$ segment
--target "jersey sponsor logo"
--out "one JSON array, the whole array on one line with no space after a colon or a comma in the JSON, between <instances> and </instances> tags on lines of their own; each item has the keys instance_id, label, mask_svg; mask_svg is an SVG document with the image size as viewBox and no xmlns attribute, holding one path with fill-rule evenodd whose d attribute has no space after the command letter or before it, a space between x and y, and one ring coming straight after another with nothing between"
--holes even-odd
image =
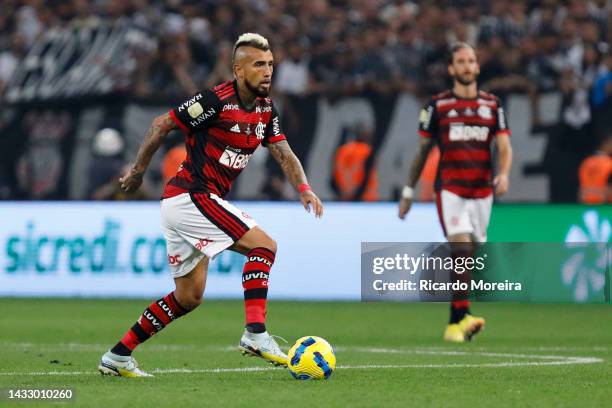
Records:
<instances>
[{"instance_id":1,"label":"jersey sponsor logo","mask_svg":"<svg viewBox=\"0 0 612 408\"><path fill-rule=\"evenodd\" d=\"M164 301L163 299L162 299L157 302L158 306L162 309L171 320L173 320L175 319L175 315L174 314L170 308Z\"/></svg>"},{"instance_id":2,"label":"jersey sponsor logo","mask_svg":"<svg viewBox=\"0 0 612 408\"><path fill-rule=\"evenodd\" d=\"M201 250L207 246L214 241L208 238L202 238L198 240L199 241L195 244L195 248L198 250Z\"/></svg>"},{"instance_id":3,"label":"jersey sponsor logo","mask_svg":"<svg viewBox=\"0 0 612 408\"><path fill-rule=\"evenodd\" d=\"M276 115L273 119L273 132L275 136L279 136L281 133L280 128L279 117L277 116Z\"/></svg>"},{"instance_id":4,"label":"jersey sponsor logo","mask_svg":"<svg viewBox=\"0 0 612 408\"><path fill-rule=\"evenodd\" d=\"M222 111L239 110L240 110L239 106L237 104L233 104L229 103L223 106Z\"/></svg>"},{"instance_id":5,"label":"jersey sponsor logo","mask_svg":"<svg viewBox=\"0 0 612 408\"><path fill-rule=\"evenodd\" d=\"M235 151L228 146L221 155L219 159L219 163L226 167L234 169L244 169L248 163L249 160L252 154L246 154Z\"/></svg>"},{"instance_id":6,"label":"jersey sponsor logo","mask_svg":"<svg viewBox=\"0 0 612 408\"><path fill-rule=\"evenodd\" d=\"M271 106L267 106L261 107L262 106L257 106L255 110L256 113L265 113L273 111Z\"/></svg>"},{"instance_id":7,"label":"jersey sponsor logo","mask_svg":"<svg viewBox=\"0 0 612 408\"><path fill-rule=\"evenodd\" d=\"M498 118L498 128L502 130L503 130L507 129L506 120L503 108L501 106L497 108Z\"/></svg>"},{"instance_id":8,"label":"jersey sponsor logo","mask_svg":"<svg viewBox=\"0 0 612 408\"><path fill-rule=\"evenodd\" d=\"M264 138L264 134L266 125L259 121L255 129L255 134L257 138L259 140Z\"/></svg>"},{"instance_id":9,"label":"jersey sponsor logo","mask_svg":"<svg viewBox=\"0 0 612 408\"><path fill-rule=\"evenodd\" d=\"M458 141L478 141L483 142L487 140L489 133L489 128L484 126L473 126L465 125L461 123L451 124L449 134L449 139L451 142Z\"/></svg>"},{"instance_id":10,"label":"jersey sponsor logo","mask_svg":"<svg viewBox=\"0 0 612 408\"><path fill-rule=\"evenodd\" d=\"M156 331L159 331L163 329L163 326L161 322L159 322L155 316L147 310L143 313L143 315L151 324L151 325L155 327Z\"/></svg>"},{"instance_id":11,"label":"jersey sponsor logo","mask_svg":"<svg viewBox=\"0 0 612 408\"><path fill-rule=\"evenodd\" d=\"M255 256L251 256L246 260L249 262L258 262L263 263L271 268L272 264L269 260L265 258L260 256L254 255Z\"/></svg>"},{"instance_id":12,"label":"jersey sponsor logo","mask_svg":"<svg viewBox=\"0 0 612 408\"><path fill-rule=\"evenodd\" d=\"M481 105L478 109L477 112L478 116L479 116L484 119L491 119L492 117L492 111L490 107Z\"/></svg>"},{"instance_id":13,"label":"jersey sponsor logo","mask_svg":"<svg viewBox=\"0 0 612 408\"><path fill-rule=\"evenodd\" d=\"M213 108L209 108L206 112L202 111L198 117L190 122L190 123L192 127L196 127L207 120L209 118L215 114L215 109Z\"/></svg>"},{"instance_id":14,"label":"jersey sponsor logo","mask_svg":"<svg viewBox=\"0 0 612 408\"><path fill-rule=\"evenodd\" d=\"M234 126L230 128L230 131L236 133L240 133L240 128L238 124L235 124Z\"/></svg>"},{"instance_id":15,"label":"jersey sponsor logo","mask_svg":"<svg viewBox=\"0 0 612 408\"><path fill-rule=\"evenodd\" d=\"M178 265L182 264L182 259L181 261L180 255L168 255L168 261L170 265Z\"/></svg>"},{"instance_id":16,"label":"jersey sponsor logo","mask_svg":"<svg viewBox=\"0 0 612 408\"><path fill-rule=\"evenodd\" d=\"M243 283L252 280L260 279L265 281L263 283L262 281L262 286L267 286L267 281L269 278L269 273L263 272L264 271L260 271L258 272L252 272L245 274L243 274L242 281Z\"/></svg>"},{"instance_id":17,"label":"jersey sponsor logo","mask_svg":"<svg viewBox=\"0 0 612 408\"><path fill-rule=\"evenodd\" d=\"M421 127L426 130L429 129L432 116L433 112L433 106L429 105L427 108L423 108L420 113L419 118L419 122L421 123Z\"/></svg>"},{"instance_id":18,"label":"jersey sponsor logo","mask_svg":"<svg viewBox=\"0 0 612 408\"><path fill-rule=\"evenodd\" d=\"M202 114L204 110L202 106L199 102L197 102L187 108L187 111L190 117L195 118Z\"/></svg>"},{"instance_id":19,"label":"jersey sponsor logo","mask_svg":"<svg viewBox=\"0 0 612 408\"><path fill-rule=\"evenodd\" d=\"M178 112L181 112L187 108L191 106L204 97L199 93L195 95L187 101L181 104L178 108Z\"/></svg>"}]
</instances>

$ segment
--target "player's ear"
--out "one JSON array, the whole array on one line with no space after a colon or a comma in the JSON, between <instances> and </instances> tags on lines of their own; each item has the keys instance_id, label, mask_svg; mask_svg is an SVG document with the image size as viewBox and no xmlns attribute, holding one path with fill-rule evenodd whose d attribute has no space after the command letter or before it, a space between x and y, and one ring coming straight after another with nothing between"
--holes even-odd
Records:
<instances>
[{"instance_id":1,"label":"player's ear","mask_svg":"<svg viewBox=\"0 0 612 408\"><path fill-rule=\"evenodd\" d=\"M449 64L448 67L448 72L451 77L454 77L455 75L455 70L452 64Z\"/></svg>"},{"instance_id":2,"label":"player's ear","mask_svg":"<svg viewBox=\"0 0 612 408\"><path fill-rule=\"evenodd\" d=\"M234 76L236 79L240 78L241 80L244 76L244 72L241 65L237 64L234 64L233 66L233 70Z\"/></svg>"}]
</instances>

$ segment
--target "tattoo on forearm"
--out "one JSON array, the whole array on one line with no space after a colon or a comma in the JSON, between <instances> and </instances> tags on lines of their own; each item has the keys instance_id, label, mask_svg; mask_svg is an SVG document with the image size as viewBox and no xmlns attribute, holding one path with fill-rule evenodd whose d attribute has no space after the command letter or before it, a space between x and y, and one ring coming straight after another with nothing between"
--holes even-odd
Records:
<instances>
[{"instance_id":1,"label":"tattoo on forearm","mask_svg":"<svg viewBox=\"0 0 612 408\"><path fill-rule=\"evenodd\" d=\"M139 171L139 172L144 173L156 151L158 150L167 134L176 126L168 113L163 115L155 119L149 129L140 147L133 167Z\"/></svg>"},{"instance_id":2,"label":"tattoo on forearm","mask_svg":"<svg viewBox=\"0 0 612 408\"><path fill-rule=\"evenodd\" d=\"M302 166L299 160L295 155L286 141L282 141L270 145L269 148L271 154L279 164L288 180L293 187L297 189L300 184L307 183L307 179Z\"/></svg>"}]
</instances>

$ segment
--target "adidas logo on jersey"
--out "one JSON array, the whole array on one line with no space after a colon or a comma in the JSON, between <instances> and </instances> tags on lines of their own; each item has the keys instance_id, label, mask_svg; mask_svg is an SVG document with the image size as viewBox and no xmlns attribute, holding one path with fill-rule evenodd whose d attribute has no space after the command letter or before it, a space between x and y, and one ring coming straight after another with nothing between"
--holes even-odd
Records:
<instances>
[{"instance_id":1,"label":"adidas logo on jersey","mask_svg":"<svg viewBox=\"0 0 612 408\"><path fill-rule=\"evenodd\" d=\"M241 132L240 128L238 124L235 124L231 129L230 127L230 131L235 133L239 133Z\"/></svg>"},{"instance_id":2,"label":"adidas logo on jersey","mask_svg":"<svg viewBox=\"0 0 612 408\"><path fill-rule=\"evenodd\" d=\"M447 116L450 118L453 118L458 116L458 114L456 110L455 109L453 109L450 111L449 112Z\"/></svg>"}]
</instances>

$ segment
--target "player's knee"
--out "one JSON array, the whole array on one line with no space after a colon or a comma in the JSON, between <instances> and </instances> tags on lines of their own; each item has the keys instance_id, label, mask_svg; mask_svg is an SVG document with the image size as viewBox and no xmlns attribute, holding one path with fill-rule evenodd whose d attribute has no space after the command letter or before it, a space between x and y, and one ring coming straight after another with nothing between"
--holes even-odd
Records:
<instances>
[{"instance_id":1,"label":"player's knee","mask_svg":"<svg viewBox=\"0 0 612 408\"><path fill-rule=\"evenodd\" d=\"M277 250L277 242L273 239L269 237L268 238L265 247L275 254L276 254Z\"/></svg>"},{"instance_id":2,"label":"player's knee","mask_svg":"<svg viewBox=\"0 0 612 408\"><path fill-rule=\"evenodd\" d=\"M200 305L202 304L203 300L202 294L192 293L188 295L184 301L186 304L182 305L189 310L192 310L196 308Z\"/></svg>"},{"instance_id":3,"label":"player's knee","mask_svg":"<svg viewBox=\"0 0 612 408\"><path fill-rule=\"evenodd\" d=\"M256 242L255 240L253 248L265 248L276 254L277 250L277 242L268 235L264 233L259 236L258 236Z\"/></svg>"},{"instance_id":4,"label":"player's knee","mask_svg":"<svg viewBox=\"0 0 612 408\"><path fill-rule=\"evenodd\" d=\"M175 295L179 304L185 309L190 310L190 311L198 307L203 302L203 298L202 293L198 293L197 291L175 291Z\"/></svg>"}]
</instances>

